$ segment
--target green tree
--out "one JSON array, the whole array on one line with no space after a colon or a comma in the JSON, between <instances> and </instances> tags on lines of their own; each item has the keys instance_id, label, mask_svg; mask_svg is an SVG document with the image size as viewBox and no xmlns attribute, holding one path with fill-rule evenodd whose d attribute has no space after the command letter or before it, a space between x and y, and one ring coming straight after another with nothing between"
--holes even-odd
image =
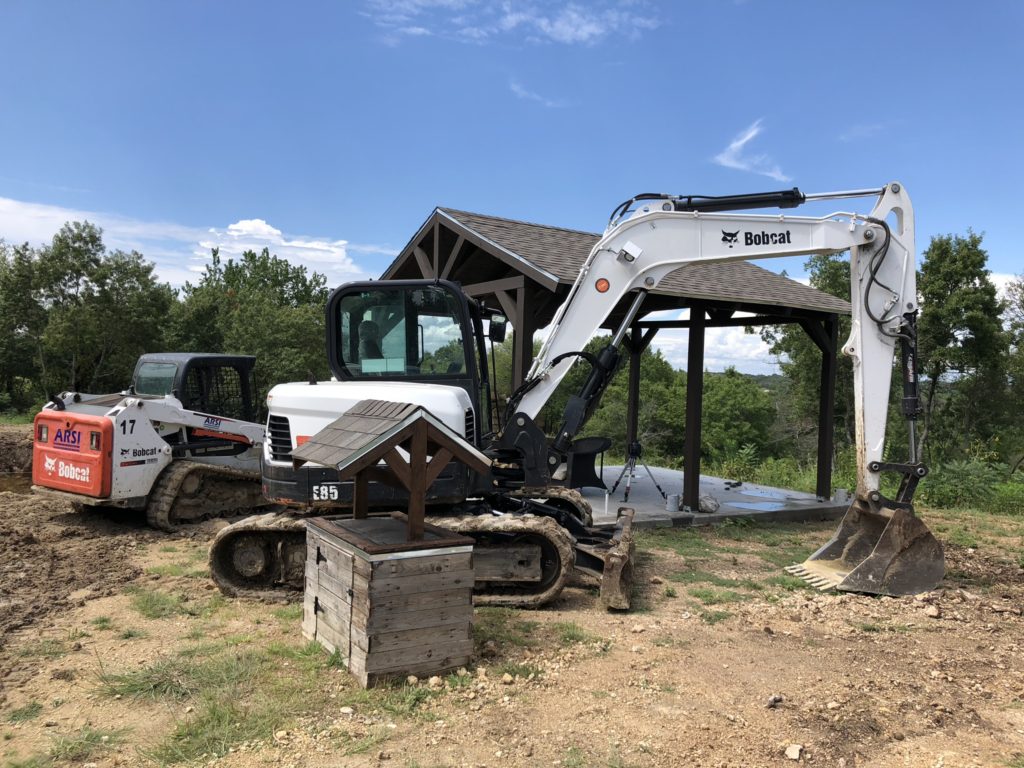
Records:
<instances>
[{"instance_id":1,"label":"green tree","mask_svg":"<svg viewBox=\"0 0 1024 768\"><path fill-rule=\"evenodd\" d=\"M40 394L68 388L96 391L120 389L127 385L136 359L141 353L162 347L167 315L174 301L174 291L166 284L157 282L151 265L139 253L107 252L102 240L102 230L87 222L72 222L64 225L51 241L33 254L33 296L46 315L39 334L33 334Z\"/></svg>"},{"instance_id":2,"label":"green tree","mask_svg":"<svg viewBox=\"0 0 1024 768\"><path fill-rule=\"evenodd\" d=\"M39 337L45 325L46 315L35 294L35 262L33 250L27 244L11 247L0 242L0 410L23 410L33 405L38 396L36 381L38 374L37 350Z\"/></svg>"},{"instance_id":3,"label":"green tree","mask_svg":"<svg viewBox=\"0 0 1024 768\"><path fill-rule=\"evenodd\" d=\"M729 367L722 374L706 376L703 398L701 441L701 455L718 462L733 455L742 447L750 444L763 454L776 413L771 397L750 378Z\"/></svg>"},{"instance_id":4,"label":"green tree","mask_svg":"<svg viewBox=\"0 0 1024 768\"><path fill-rule=\"evenodd\" d=\"M1005 368L1009 339L1000 319L1003 307L986 266L988 255L982 247L982 236L969 230L966 236L948 235L933 237L925 254L918 282L922 308L918 326L919 359L924 377L924 427L920 439L921 448L933 448L939 458L954 457L968 449L972 441L990 439L1005 414L999 406L1005 401Z\"/></svg>"},{"instance_id":5,"label":"green tree","mask_svg":"<svg viewBox=\"0 0 1024 768\"><path fill-rule=\"evenodd\" d=\"M789 426L789 435L792 440L805 435L816 435L819 413L821 351L808 335L799 325L765 327L761 333L762 337L770 346L771 353L779 357L781 370L788 382L787 395L790 400L792 422ZM848 300L851 296L849 254L817 254L809 258L804 265L809 274L810 285L818 290ZM837 440L848 444L854 442L855 420L852 360L839 352L837 362L836 390L834 399ZM842 344L850 332L850 317L842 316L839 321L838 343Z\"/></svg>"},{"instance_id":6,"label":"green tree","mask_svg":"<svg viewBox=\"0 0 1024 768\"><path fill-rule=\"evenodd\" d=\"M278 382L306 379L311 373L319 378L327 378L328 368L324 347L325 329L324 312L328 293L324 276L270 254L268 248L260 252L246 251L239 260L222 260L218 251L213 249L211 261L196 284L187 283L182 292L182 301L174 308L171 324L171 344L180 351L222 352L255 355L258 359L256 371L257 387L262 394Z\"/></svg>"}]
</instances>

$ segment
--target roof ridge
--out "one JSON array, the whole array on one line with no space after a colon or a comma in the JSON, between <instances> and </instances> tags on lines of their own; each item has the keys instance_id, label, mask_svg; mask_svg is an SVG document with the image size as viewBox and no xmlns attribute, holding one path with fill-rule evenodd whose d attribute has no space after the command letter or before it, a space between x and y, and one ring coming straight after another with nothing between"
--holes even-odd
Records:
<instances>
[{"instance_id":1,"label":"roof ridge","mask_svg":"<svg viewBox=\"0 0 1024 768\"><path fill-rule=\"evenodd\" d=\"M589 236L599 239L601 235L597 233L565 227L560 227L504 217L497 216L441 206L437 206L437 210L450 214L464 214L492 220L505 222L561 232L567 232Z\"/></svg>"}]
</instances>

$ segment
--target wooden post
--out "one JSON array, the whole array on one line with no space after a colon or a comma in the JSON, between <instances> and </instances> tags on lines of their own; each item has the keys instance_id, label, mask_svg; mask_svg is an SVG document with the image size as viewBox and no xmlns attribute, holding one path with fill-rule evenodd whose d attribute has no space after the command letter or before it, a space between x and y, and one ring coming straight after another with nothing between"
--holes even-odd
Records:
<instances>
[{"instance_id":1,"label":"wooden post","mask_svg":"<svg viewBox=\"0 0 1024 768\"><path fill-rule=\"evenodd\" d=\"M831 497L831 488L832 458L834 443L835 392L837 368L838 317L833 315L824 321L828 344L822 348L819 411L819 422L817 456L817 473L816 494L819 498L826 499Z\"/></svg>"},{"instance_id":2,"label":"wooden post","mask_svg":"<svg viewBox=\"0 0 1024 768\"><path fill-rule=\"evenodd\" d=\"M690 323L688 345L686 412L684 456L683 504L692 511L699 511L700 479L701 436L705 327L705 308L703 302L694 302L690 308Z\"/></svg>"},{"instance_id":3,"label":"wooden post","mask_svg":"<svg viewBox=\"0 0 1024 768\"><path fill-rule=\"evenodd\" d=\"M368 479L365 471L356 473L353 483L353 515L355 519L364 519L368 517L368 498L369 494L368 485Z\"/></svg>"},{"instance_id":4,"label":"wooden post","mask_svg":"<svg viewBox=\"0 0 1024 768\"><path fill-rule=\"evenodd\" d=\"M625 339L624 344L630 352L627 411L626 438L627 446L637 440L638 428L639 391L642 355L657 332L657 328L649 328L642 335L640 327L634 325L629 334Z\"/></svg>"},{"instance_id":5,"label":"wooden post","mask_svg":"<svg viewBox=\"0 0 1024 768\"><path fill-rule=\"evenodd\" d=\"M532 303L527 301L526 287L516 289L516 315L514 329L513 373L513 389L522 384L533 362L533 335L536 328L536 320L533 316Z\"/></svg>"},{"instance_id":6,"label":"wooden post","mask_svg":"<svg viewBox=\"0 0 1024 768\"><path fill-rule=\"evenodd\" d=\"M412 541L423 539L425 511L427 451L427 424L421 420L415 424L409 443L411 478L409 489L408 522L408 538Z\"/></svg>"}]
</instances>

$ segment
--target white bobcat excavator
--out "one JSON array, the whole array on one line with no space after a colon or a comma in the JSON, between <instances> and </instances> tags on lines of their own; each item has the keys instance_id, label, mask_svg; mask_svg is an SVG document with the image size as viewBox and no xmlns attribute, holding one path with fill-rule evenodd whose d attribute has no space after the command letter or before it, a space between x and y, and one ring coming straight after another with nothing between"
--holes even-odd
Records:
<instances>
[{"instance_id":1,"label":"white bobcat excavator","mask_svg":"<svg viewBox=\"0 0 1024 768\"><path fill-rule=\"evenodd\" d=\"M478 552L514 547L523 560L516 579L477 581L477 602L535 606L556 597L573 567L602 579L602 596L609 607L627 607L631 534L628 514L612 532L590 528L590 508L578 494L557 485L576 438L618 367L620 344L650 291L670 273L687 264L844 252L851 252L853 323L844 352L854 360L858 484L853 504L832 540L794 571L818 586L885 594L908 594L934 588L944 573L942 549L910 505L917 482L928 472L914 454L913 428L907 462L886 462L883 454L894 349L899 341L903 355L904 412L912 427L918 413L915 330L917 306L913 212L908 195L898 182L878 189L807 195L798 190L726 197L637 196L618 206L606 231L587 258L524 382L511 397L503 430L491 433L484 356L483 309L453 284L443 280L383 281L343 285L331 295L327 310L332 381L278 385L269 394L268 439L263 456L263 491L269 499L304 511L351 504L351 483L339 482L335 469L291 461L293 451L362 399L389 400L422 405L493 460L489 473L472 473L454 464L430 487L427 512L440 516L432 522L476 538ZM294 515L269 515L242 521L221 531L210 549L211 571L223 590L237 594L284 586L302 588L303 522ZM593 369L579 393L569 399L559 431L550 440L534 421L568 370L580 358ZM732 213L754 208L791 208L808 201L876 196L871 213L835 213L821 218ZM628 307L609 344L596 356L584 352L585 345L620 303ZM894 499L882 495L881 473L896 472L902 479ZM383 484L371 502L383 508L402 500Z\"/></svg>"},{"instance_id":2,"label":"white bobcat excavator","mask_svg":"<svg viewBox=\"0 0 1024 768\"><path fill-rule=\"evenodd\" d=\"M203 518L242 513L266 504L260 493L259 466L265 426L257 422L252 377L255 357L204 353L153 353L140 356L128 391L100 395L72 392L55 395L34 418L33 467L33 491L68 499L78 506L116 507L143 510L151 526L168 531Z\"/></svg>"}]
</instances>

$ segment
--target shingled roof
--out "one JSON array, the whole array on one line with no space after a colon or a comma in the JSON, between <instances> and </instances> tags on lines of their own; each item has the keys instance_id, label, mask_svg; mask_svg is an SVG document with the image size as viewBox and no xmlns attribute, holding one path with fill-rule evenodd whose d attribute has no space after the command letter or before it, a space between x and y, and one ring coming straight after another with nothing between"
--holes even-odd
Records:
<instances>
[{"instance_id":1,"label":"shingled roof","mask_svg":"<svg viewBox=\"0 0 1024 768\"><path fill-rule=\"evenodd\" d=\"M850 314L850 306L848 302L748 262L689 264L669 274L652 293L661 295L750 304L799 308L828 313ZM512 265L522 269L524 261L539 273L536 277L554 278L560 284L572 284L590 251L600 236L592 233L531 223L447 208L437 208L439 214L497 247L489 250L500 258L506 256ZM384 275L387 276L406 255L404 251Z\"/></svg>"}]
</instances>

